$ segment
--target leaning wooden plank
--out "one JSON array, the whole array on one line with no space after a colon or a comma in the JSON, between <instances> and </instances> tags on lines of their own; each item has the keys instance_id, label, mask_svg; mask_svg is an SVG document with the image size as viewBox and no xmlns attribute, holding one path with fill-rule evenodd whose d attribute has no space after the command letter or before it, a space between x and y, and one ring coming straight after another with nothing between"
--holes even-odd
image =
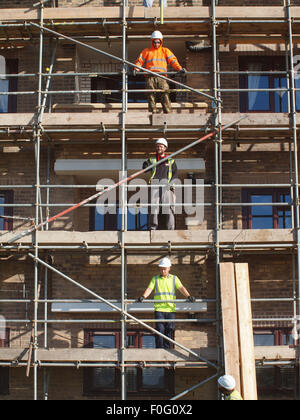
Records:
<instances>
[{"instance_id":1,"label":"leaning wooden plank","mask_svg":"<svg viewBox=\"0 0 300 420\"><path fill-rule=\"evenodd\" d=\"M239 348L238 326L237 321L236 293L235 286L235 272L233 263L220 263L220 270L221 293L222 313L223 335L224 347L225 373L235 377L238 391L241 391L240 382L240 371Z\"/></svg>"},{"instance_id":2,"label":"leaning wooden plank","mask_svg":"<svg viewBox=\"0 0 300 420\"><path fill-rule=\"evenodd\" d=\"M252 321L251 299L250 292L249 271L247 263L239 263L235 265L236 291L237 295L238 323L239 328L240 348L241 376L242 393L243 393L244 400L257 400L257 390L256 375L255 358Z\"/></svg>"}]
</instances>

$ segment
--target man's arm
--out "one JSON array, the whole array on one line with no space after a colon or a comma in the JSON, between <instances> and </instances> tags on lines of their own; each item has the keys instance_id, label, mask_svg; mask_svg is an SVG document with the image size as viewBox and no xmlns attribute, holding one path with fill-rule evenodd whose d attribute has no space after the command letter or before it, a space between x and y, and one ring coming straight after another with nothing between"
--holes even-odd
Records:
<instances>
[{"instance_id":1,"label":"man's arm","mask_svg":"<svg viewBox=\"0 0 300 420\"><path fill-rule=\"evenodd\" d=\"M189 293L187 289L183 286L181 286L178 290L180 291L182 295L183 295L192 303L194 303L196 300L196 298Z\"/></svg>"},{"instance_id":2,"label":"man's arm","mask_svg":"<svg viewBox=\"0 0 300 420\"><path fill-rule=\"evenodd\" d=\"M146 61L145 54L146 50L143 50L140 54L135 64L137 65L135 66L138 66L142 68L144 65ZM134 69L138 72L141 70L136 68Z\"/></svg>"},{"instance_id":3,"label":"man's arm","mask_svg":"<svg viewBox=\"0 0 300 420\"><path fill-rule=\"evenodd\" d=\"M178 169L175 161L172 166L172 180L177 179L178 177Z\"/></svg>"},{"instance_id":4,"label":"man's arm","mask_svg":"<svg viewBox=\"0 0 300 420\"><path fill-rule=\"evenodd\" d=\"M154 289L148 288L147 288L143 294L142 296L146 299L150 296L153 290Z\"/></svg>"},{"instance_id":5,"label":"man's arm","mask_svg":"<svg viewBox=\"0 0 300 420\"><path fill-rule=\"evenodd\" d=\"M137 301L141 303L142 301L143 303L143 300L148 298L152 292L153 290L152 288L148 287L145 291L142 296L139 297Z\"/></svg>"},{"instance_id":6,"label":"man's arm","mask_svg":"<svg viewBox=\"0 0 300 420\"><path fill-rule=\"evenodd\" d=\"M183 68L182 67L179 63L177 58L176 57L173 53L173 52L166 48L166 55L167 61L170 66L177 71L179 71Z\"/></svg>"},{"instance_id":7,"label":"man's arm","mask_svg":"<svg viewBox=\"0 0 300 420\"><path fill-rule=\"evenodd\" d=\"M179 290L183 296L186 296L184 297L189 298L190 294L184 286L183 286L179 288Z\"/></svg>"},{"instance_id":8,"label":"man's arm","mask_svg":"<svg viewBox=\"0 0 300 420\"><path fill-rule=\"evenodd\" d=\"M150 167L151 163L149 159L143 163L143 169L146 169L149 165Z\"/></svg>"}]
</instances>

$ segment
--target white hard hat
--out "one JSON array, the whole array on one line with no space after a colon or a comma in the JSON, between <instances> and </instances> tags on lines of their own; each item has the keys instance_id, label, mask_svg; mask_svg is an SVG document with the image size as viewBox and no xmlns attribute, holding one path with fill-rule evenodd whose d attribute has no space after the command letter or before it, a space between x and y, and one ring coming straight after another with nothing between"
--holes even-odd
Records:
<instances>
[{"instance_id":1,"label":"white hard hat","mask_svg":"<svg viewBox=\"0 0 300 420\"><path fill-rule=\"evenodd\" d=\"M235 389L236 383L235 379L231 376L229 375L225 375L221 377L218 380L219 385L223 388L230 391L231 390Z\"/></svg>"},{"instance_id":2,"label":"white hard hat","mask_svg":"<svg viewBox=\"0 0 300 420\"><path fill-rule=\"evenodd\" d=\"M159 138L156 142L156 146L157 144L161 144L164 145L167 149L168 147L168 143L166 139L164 138Z\"/></svg>"},{"instance_id":3,"label":"white hard hat","mask_svg":"<svg viewBox=\"0 0 300 420\"><path fill-rule=\"evenodd\" d=\"M171 262L169 258L166 257L164 258L160 261L159 266L161 268L167 268L171 267Z\"/></svg>"},{"instance_id":4,"label":"white hard hat","mask_svg":"<svg viewBox=\"0 0 300 420\"><path fill-rule=\"evenodd\" d=\"M151 36L152 39L161 39L162 41L163 37L163 36L161 32L159 31L154 31Z\"/></svg>"}]
</instances>

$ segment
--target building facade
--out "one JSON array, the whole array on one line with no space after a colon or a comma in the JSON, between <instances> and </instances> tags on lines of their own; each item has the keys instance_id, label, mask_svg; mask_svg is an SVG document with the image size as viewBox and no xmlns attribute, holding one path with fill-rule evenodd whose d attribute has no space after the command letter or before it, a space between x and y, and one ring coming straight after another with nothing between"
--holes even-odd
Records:
<instances>
[{"instance_id":1,"label":"building facade","mask_svg":"<svg viewBox=\"0 0 300 420\"><path fill-rule=\"evenodd\" d=\"M212 1L169 1L163 19L157 2L147 9L140 1L129 1L126 10L120 2L108 1L58 0L37 4L30 0L5 2L0 0L1 13L0 60L0 231L0 277L1 332L0 343L0 399L106 399L168 400L174 397L195 400L214 400L218 398L216 379L224 370L224 355L220 285L220 262L249 263L258 399L299 399L298 336L300 248L299 233L298 141L299 79L297 73L300 22L299 1ZM146 175L118 187L107 201L96 197L87 203L81 202L122 178L122 170L129 176L140 170L144 161L154 154L156 138L165 137L169 143L168 153L175 153L213 130L214 136L177 155L178 177L175 230L150 231L146 204L141 200L148 184ZM170 351L156 349L152 302L138 305L136 301L158 270L158 261L166 255L172 260L172 270L197 300L196 306L190 306L179 296L173 347ZM144 76L133 77L129 63L134 64L140 52L150 44L150 35L155 28L163 32L165 45L172 50L188 73L183 76L170 71L172 114L149 114L147 105ZM221 127L238 121L223 132Z\"/></svg>"}]
</instances>

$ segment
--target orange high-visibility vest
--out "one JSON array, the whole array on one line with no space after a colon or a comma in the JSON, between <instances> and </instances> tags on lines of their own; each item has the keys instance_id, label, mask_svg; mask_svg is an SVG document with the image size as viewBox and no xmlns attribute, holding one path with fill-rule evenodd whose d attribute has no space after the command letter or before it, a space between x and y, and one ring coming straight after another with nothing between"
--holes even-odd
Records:
<instances>
[{"instance_id":1,"label":"orange high-visibility vest","mask_svg":"<svg viewBox=\"0 0 300 420\"><path fill-rule=\"evenodd\" d=\"M136 66L143 67L153 72L162 73L167 73L168 65L172 67L177 71L181 70L182 68L177 59L175 55L167 48L166 48L161 45L158 49L155 49L152 44L151 48L148 48L142 51L136 62Z\"/></svg>"}]
</instances>

